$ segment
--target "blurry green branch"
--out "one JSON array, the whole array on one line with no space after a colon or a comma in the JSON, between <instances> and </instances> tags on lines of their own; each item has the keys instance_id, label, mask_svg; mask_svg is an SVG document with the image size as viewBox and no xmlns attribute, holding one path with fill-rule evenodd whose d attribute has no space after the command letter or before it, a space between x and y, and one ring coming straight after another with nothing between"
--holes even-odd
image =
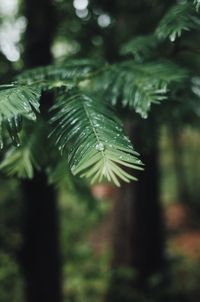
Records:
<instances>
[{"instance_id":1,"label":"blurry green branch","mask_svg":"<svg viewBox=\"0 0 200 302\"><path fill-rule=\"evenodd\" d=\"M33 177L33 167L37 166L29 144L23 135L19 135L24 121L28 119L34 121L39 114L40 98L41 94L53 91L55 102L50 110L49 122L47 126L50 138L67 159L69 167L74 175L79 175L90 179L92 183L107 180L113 182L119 187L119 179L129 182L131 179L135 179L127 169L142 169L142 163L126 135L124 134L122 123L118 118L114 107L120 108L125 107L137 113L143 118L147 118L152 104L157 104L167 99L175 100L180 99L183 90L189 92L184 95L195 95L194 81L189 80L197 76L190 69L177 65L166 54L155 60L155 55L164 44L168 45L181 37L185 31L198 30L200 25L198 10L200 1L185 1L179 1L169 9L159 23L155 30L151 35L136 37L121 47L121 54L125 56L121 62L110 65L102 61L86 60L69 60L63 63L28 70L20 74L14 83L1 86L0 95L0 143L2 149L5 141L10 145L9 135L11 140L19 149L9 149L0 168L12 175L17 175L21 177ZM52 160L60 161L57 156L49 155ZM28 134L34 133L34 123ZM56 151L47 151L43 145L44 151L53 153Z\"/></svg>"}]
</instances>

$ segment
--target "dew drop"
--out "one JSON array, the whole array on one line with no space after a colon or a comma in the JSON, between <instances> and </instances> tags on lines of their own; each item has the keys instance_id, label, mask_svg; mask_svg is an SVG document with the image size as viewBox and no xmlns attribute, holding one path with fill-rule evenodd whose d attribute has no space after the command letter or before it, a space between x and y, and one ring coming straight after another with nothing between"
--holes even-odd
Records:
<instances>
[{"instance_id":1,"label":"dew drop","mask_svg":"<svg viewBox=\"0 0 200 302\"><path fill-rule=\"evenodd\" d=\"M141 115L143 119L147 119L147 113L143 112L142 114L141 112Z\"/></svg>"},{"instance_id":2,"label":"dew drop","mask_svg":"<svg viewBox=\"0 0 200 302\"><path fill-rule=\"evenodd\" d=\"M72 172L76 169L76 166L74 164L71 168Z\"/></svg>"},{"instance_id":3,"label":"dew drop","mask_svg":"<svg viewBox=\"0 0 200 302\"><path fill-rule=\"evenodd\" d=\"M174 42L176 38L176 34L174 33L173 32L170 36L170 41L173 42Z\"/></svg>"},{"instance_id":4,"label":"dew drop","mask_svg":"<svg viewBox=\"0 0 200 302\"><path fill-rule=\"evenodd\" d=\"M98 143L100 144L97 144L95 148L96 148L97 151L104 151L105 149L105 147L103 143Z\"/></svg>"}]
</instances>

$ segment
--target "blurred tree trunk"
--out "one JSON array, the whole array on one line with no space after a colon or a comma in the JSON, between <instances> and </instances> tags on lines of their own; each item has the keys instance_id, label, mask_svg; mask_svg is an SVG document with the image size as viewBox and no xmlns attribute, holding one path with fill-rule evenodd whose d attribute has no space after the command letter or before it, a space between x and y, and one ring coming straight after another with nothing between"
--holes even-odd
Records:
<instances>
[{"instance_id":1,"label":"blurred tree trunk","mask_svg":"<svg viewBox=\"0 0 200 302\"><path fill-rule=\"evenodd\" d=\"M189 190L183 160L184 162L183 155L183 147L181 141L181 136L182 132L180 128L175 125L171 125L170 130L169 128L170 132L172 147L174 163L174 167L176 176L178 193L178 201L184 203L185 205L189 205L188 203L190 198L189 197Z\"/></svg>"},{"instance_id":2,"label":"blurred tree trunk","mask_svg":"<svg viewBox=\"0 0 200 302\"><path fill-rule=\"evenodd\" d=\"M145 164L145 170L140 173L138 183L123 185L121 190L119 191L115 202L114 215L113 255L111 264L112 274L110 287L107 294L107 301L124 302L133 301L134 298L140 301L139 297L144 294L152 297L158 288L163 282L163 274L165 270L164 243L164 239L162 215L161 207L159 201L159 187L158 182L159 178L158 163L158 143L156 126L154 121L150 119L144 123L139 122L138 126L129 126L129 136L134 138L134 144L138 150L142 153L142 159ZM162 276L157 285L152 287L149 282L151 277ZM145 141L149 137L149 142Z\"/></svg>"},{"instance_id":3,"label":"blurred tree trunk","mask_svg":"<svg viewBox=\"0 0 200 302\"><path fill-rule=\"evenodd\" d=\"M135 185L135 193L133 192L132 206L133 220L131 238L131 244L133 252L131 261L133 266L138 272L138 287L142 290L149 287L148 281L151 276L164 273L165 265L164 249L165 243L163 223L162 211L159 199L159 162L158 139L158 127L154 117L150 116L147 122L143 124L140 123L133 133L133 137L135 137L135 143L137 150L141 150L142 158L145 165L145 170L140 173L138 182ZM135 132L138 135L134 135Z\"/></svg>"},{"instance_id":4,"label":"blurred tree trunk","mask_svg":"<svg viewBox=\"0 0 200 302\"><path fill-rule=\"evenodd\" d=\"M29 180L23 181L22 186L24 194L25 219L24 232L24 239L22 251L22 265L24 273L26 290L25 295L27 302L58 302L61 300L60 285L59 253L58 248L58 227L56 201L54 189L47 184L47 178L45 174L37 172L33 180ZM27 28L25 34L25 45L24 60L26 68L34 67L51 63L52 59L50 49L53 37L55 25L53 3L49 0L25 0L25 16L27 19ZM51 101L51 97L44 96L45 100L45 105L42 110L47 111Z\"/></svg>"},{"instance_id":5,"label":"blurred tree trunk","mask_svg":"<svg viewBox=\"0 0 200 302\"><path fill-rule=\"evenodd\" d=\"M55 29L55 15L54 8L52 0L24 0L25 10L25 16L27 20L27 26L24 39L25 38L24 42L25 46L24 55L25 67L27 68L39 66L44 65L50 64L52 59L51 50L51 46L54 35Z\"/></svg>"},{"instance_id":6,"label":"blurred tree trunk","mask_svg":"<svg viewBox=\"0 0 200 302\"><path fill-rule=\"evenodd\" d=\"M57 215L55 193L52 187L48 187L46 177L43 173L35 174L35 178L31 181L24 181L22 185L24 192L25 212L24 244L22 252L23 269L24 273L26 290L25 295L27 302L38 302L42 301L55 302L60 302L60 283L58 245L58 238Z\"/></svg>"}]
</instances>

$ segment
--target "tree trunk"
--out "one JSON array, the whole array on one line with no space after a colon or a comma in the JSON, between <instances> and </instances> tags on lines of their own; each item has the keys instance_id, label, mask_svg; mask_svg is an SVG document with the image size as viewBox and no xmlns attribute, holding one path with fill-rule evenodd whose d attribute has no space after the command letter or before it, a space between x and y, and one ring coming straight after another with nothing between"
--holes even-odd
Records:
<instances>
[{"instance_id":1,"label":"tree trunk","mask_svg":"<svg viewBox=\"0 0 200 302\"><path fill-rule=\"evenodd\" d=\"M158 165L159 159L157 129L158 127L153 119L149 118L148 122L140 127L135 131L137 135L135 135L136 141L135 143L137 150L141 150L142 155L142 159L145 165L145 170L141 173L140 173L138 182L135 186L135 194L133 191L133 199L129 201L132 202L132 211L133 215L132 220L131 248L133 252L131 261L133 266L138 272L138 287L142 289L148 288L148 282L150 277L156 274L160 274L164 272L165 265L164 248L164 237L162 213L161 206L159 200L159 169ZM133 190L130 187L129 190Z\"/></svg>"},{"instance_id":2,"label":"tree trunk","mask_svg":"<svg viewBox=\"0 0 200 302\"><path fill-rule=\"evenodd\" d=\"M60 302L60 277L59 264L58 241L57 213L56 204L55 193L52 187L48 187L46 177L43 173L35 175L36 176L32 181L24 181L22 185L23 187L25 203L25 221L23 255L23 269L25 277L26 293L26 301L29 302Z\"/></svg>"},{"instance_id":3,"label":"tree trunk","mask_svg":"<svg viewBox=\"0 0 200 302\"><path fill-rule=\"evenodd\" d=\"M25 8L25 16L27 20L27 26L25 34L25 40L24 42L25 46L24 57L25 67L28 68L33 67L50 64L52 59L51 50L51 46L55 30L55 14L52 0L24 0Z\"/></svg>"},{"instance_id":4,"label":"tree trunk","mask_svg":"<svg viewBox=\"0 0 200 302\"><path fill-rule=\"evenodd\" d=\"M45 174L36 172L33 180L27 180L22 182L22 188L24 193L25 223L23 232L24 236L22 252L22 268L24 273L25 283L25 296L27 302L59 302L61 299L60 272L59 261L58 238L58 226L56 200L54 189L47 184L47 178ZM50 49L53 37L54 28L54 14L53 5L50 0L25 0L25 15L27 19L27 27L25 35L25 45L24 60L26 68L34 67L51 63L51 54ZM47 111L52 99L45 96L45 108L41 108L45 111Z\"/></svg>"},{"instance_id":5,"label":"tree trunk","mask_svg":"<svg viewBox=\"0 0 200 302\"><path fill-rule=\"evenodd\" d=\"M169 130L170 130L172 147L174 162L174 167L176 176L178 193L179 202L181 202L186 205L189 205L189 192L188 185L183 162L183 148L181 144L181 129L177 128L177 125L172 125Z\"/></svg>"},{"instance_id":6,"label":"tree trunk","mask_svg":"<svg viewBox=\"0 0 200 302\"><path fill-rule=\"evenodd\" d=\"M124 185L118 193L115 206L114 220L113 253L111 267L113 272L110 286L107 296L107 301L124 302L134 301L134 299L141 301L139 297L145 293L146 297L152 297L156 293L157 287L151 287L149 282L151 277L161 275L162 277L158 283L159 287L163 282L163 274L165 270L164 243L164 238L161 207L159 201L159 197L158 182L159 178L158 163L158 143L155 124L153 120L149 119L146 123L146 128L143 123L136 127L130 127L128 136L133 137L134 144L138 150L142 153L142 159L145 164L145 170L139 174L137 183ZM150 138L148 142L146 141L148 137Z\"/></svg>"}]
</instances>

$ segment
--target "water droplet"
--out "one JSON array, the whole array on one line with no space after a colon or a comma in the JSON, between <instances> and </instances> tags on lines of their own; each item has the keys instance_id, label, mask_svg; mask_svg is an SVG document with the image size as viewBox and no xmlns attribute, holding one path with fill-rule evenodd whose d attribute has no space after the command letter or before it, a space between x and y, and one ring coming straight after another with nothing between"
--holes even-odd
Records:
<instances>
[{"instance_id":1,"label":"water droplet","mask_svg":"<svg viewBox=\"0 0 200 302\"><path fill-rule=\"evenodd\" d=\"M145 119L147 118L147 113L146 112L142 112L141 115L142 118Z\"/></svg>"},{"instance_id":2,"label":"water droplet","mask_svg":"<svg viewBox=\"0 0 200 302\"><path fill-rule=\"evenodd\" d=\"M103 143L98 143L100 144L97 144L95 148L96 148L97 151L104 151L105 149L105 147Z\"/></svg>"},{"instance_id":3,"label":"water droplet","mask_svg":"<svg viewBox=\"0 0 200 302\"><path fill-rule=\"evenodd\" d=\"M170 41L173 42L175 41L176 37L176 33L172 33L169 38L170 38Z\"/></svg>"},{"instance_id":4,"label":"water droplet","mask_svg":"<svg viewBox=\"0 0 200 302\"><path fill-rule=\"evenodd\" d=\"M73 174L73 172L76 168L76 166L74 164L71 168L72 172Z\"/></svg>"}]
</instances>

